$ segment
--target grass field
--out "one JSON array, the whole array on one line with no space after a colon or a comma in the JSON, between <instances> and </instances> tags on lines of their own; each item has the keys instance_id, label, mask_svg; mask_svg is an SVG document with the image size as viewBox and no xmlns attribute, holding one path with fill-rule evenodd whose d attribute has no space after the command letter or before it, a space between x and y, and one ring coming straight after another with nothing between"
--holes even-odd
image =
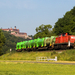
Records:
<instances>
[{"instance_id":1,"label":"grass field","mask_svg":"<svg viewBox=\"0 0 75 75\"><path fill-rule=\"evenodd\" d=\"M23 62L19 63L13 62L14 63L10 62L0 62L0 75L75 75L75 65L63 65L59 64L61 65L57 64L51 64L37 63L21 63Z\"/></svg>"},{"instance_id":2,"label":"grass field","mask_svg":"<svg viewBox=\"0 0 75 75\"><path fill-rule=\"evenodd\" d=\"M34 51L28 52L15 52L7 53L1 56L0 55L0 60L24 60L35 61L36 59L36 57L46 57L55 58L56 55L58 59L58 61L75 61L75 50L73 49L74 50L70 49L72 50L68 50L61 52L63 53L59 53L55 51L41 51L43 52L38 51L32 52Z\"/></svg>"},{"instance_id":3,"label":"grass field","mask_svg":"<svg viewBox=\"0 0 75 75\"><path fill-rule=\"evenodd\" d=\"M8 53L1 56L0 55L0 60L33 60L31 61L36 60L36 57L50 57L51 56L51 52L36 52L30 51L32 52L20 52ZM54 56L54 58L55 58L55 57Z\"/></svg>"},{"instance_id":4,"label":"grass field","mask_svg":"<svg viewBox=\"0 0 75 75\"><path fill-rule=\"evenodd\" d=\"M75 65L69 65L57 64L43 63L33 63L19 62L0 62L0 75L75 75ZM54 58L56 55L58 57L58 61L59 61L63 62L65 59L66 63L69 59L70 61L69 62L73 61L74 59L75 61L75 50L68 50L66 51L61 52L63 53L59 53L55 51L51 52L53 51L49 51L37 52L39 51L33 52L34 51L30 52L15 52L7 53L1 56L0 57L0 61L5 60L3 61L9 60L7 61L14 60L21 60L19 61L23 60L26 61L24 60L29 61L36 61L36 57L49 57Z\"/></svg>"}]
</instances>

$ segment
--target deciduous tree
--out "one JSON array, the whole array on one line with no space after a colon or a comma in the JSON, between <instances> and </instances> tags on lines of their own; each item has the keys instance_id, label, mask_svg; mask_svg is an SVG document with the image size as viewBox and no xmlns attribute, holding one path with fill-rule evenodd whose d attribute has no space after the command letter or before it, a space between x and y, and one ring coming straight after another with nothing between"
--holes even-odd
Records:
<instances>
[{"instance_id":1,"label":"deciduous tree","mask_svg":"<svg viewBox=\"0 0 75 75\"><path fill-rule=\"evenodd\" d=\"M67 12L66 13L62 18L58 19L58 20L55 24L54 29L54 33L58 34L57 35L62 33L66 33L67 32L71 34L75 34L75 7L72 7L74 8Z\"/></svg>"},{"instance_id":2,"label":"deciduous tree","mask_svg":"<svg viewBox=\"0 0 75 75\"><path fill-rule=\"evenodd\" d=\"M46 25L43 24L41 25L35 29L37 33L34 35L34 38L41 38L50 36L52 26L50 24Z\"/></svg>"},{"instance_id":3,"label":"deciduous tree","mask_svg":"<svg viewBox=\"0 0 75 75\"><path fill-rule=\"evenodd\" d=\"M0 28L0 56L2 54L2 50L1 49L5 42L5 37L2 31L1 30Z\"/></svg>"}]
</instances>

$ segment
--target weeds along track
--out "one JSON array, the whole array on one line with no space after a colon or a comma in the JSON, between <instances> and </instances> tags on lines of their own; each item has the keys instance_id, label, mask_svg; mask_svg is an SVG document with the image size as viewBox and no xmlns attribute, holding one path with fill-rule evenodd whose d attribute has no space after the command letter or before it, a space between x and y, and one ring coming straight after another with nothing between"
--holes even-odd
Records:
<instances>
[{"instance_id":1,"label":"weeds along track","mask_svg":"<svg viewBox=\"0 0 75 75\"><path fill-rule=\"evenodd\" d=\"M55 52L53 51L57 52L61 52L71 50L75 50L75 49L63 49L65 50L59 49L61 50L37 50L33 51L35 50L30 51L26 51L27 52L33 52L31 51L36 52ZM24 51L24 52L25 52L25 51Z\"/></svg>"}]
</instances>

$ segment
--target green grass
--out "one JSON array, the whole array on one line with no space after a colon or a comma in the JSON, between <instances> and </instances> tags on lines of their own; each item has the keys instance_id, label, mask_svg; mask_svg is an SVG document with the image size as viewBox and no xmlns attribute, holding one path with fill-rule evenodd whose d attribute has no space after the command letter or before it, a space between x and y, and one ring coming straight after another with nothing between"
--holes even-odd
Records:
<instances>
[{"instance_id":1,"label":"green grass","mask_svg":"<svg viewBox=\"0 0 75 75\"><path fill-rule=\"evenodd\" d=\"M0 75L75 75L75 65L67 65L55 64L51 64L37 63L18 63L14 62L16 63L13 63L9 62L11 63L5 62L0 62Z\"/></svg>"},{"instance_id":2,"label":"green grass","mask_svg":"<svg viewBox=\"0 0 75 75\"><path fill-rule=\"evenodd\" d=\"M67 50L58 55L58 60L60 60L63 61L61 60L66 61L75 61L75 50L70 49L72 50Z\"/></svg>"},{"instance_id":3,"label":"green grass","mask_svg":"<svg viewBox=\"0 0 75 75\"><path fill-rule=\"evenodd\" d=\"M0 60L36 60L36 57L44 57L42 56L46 57L44 56L49 57L51 56L51 52L16 52L14 53L8 53L1 56L0 55Z\"/></svg>"},{"instance_id":4,"label":"green grass","mask_svg":"<svg viewBox=\"0 0 75 75\"><path fill-rule=\"evenodd\" d=\"M41 51L43 52L38 51L32 52L34 51L28 52L13 52L5 54L1 56L0 55L0 60L24 60L35 61L36 59L36 57L46 57L55 58L56 55L58 59L58 61L75 61L75 50L73 49L74 50L70 49L72 50L68 50L61 52L63 53L59 53L55 51L51 52L53 51Z\"/></svg>"}]
</instances>

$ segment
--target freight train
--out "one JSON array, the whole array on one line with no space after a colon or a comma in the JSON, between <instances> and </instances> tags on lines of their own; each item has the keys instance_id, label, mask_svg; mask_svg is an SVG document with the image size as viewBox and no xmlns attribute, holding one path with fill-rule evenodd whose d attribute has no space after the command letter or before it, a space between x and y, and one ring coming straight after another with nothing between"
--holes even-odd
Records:
<instances>
[{"instance_id":1,"label":"freight train","mask_svg":"<svg viewBox=\"0 0 75 75\"><path fill-rule=\"evenodd\" d=\"M58 49L64 49L71 48L75 48L75 36L73 35L68 34L70 33L64 33L58 36L53 36L49 37L41 38L36 39L27 41L19 42L16 44L16 51L22 51L23 50L27 51L34 50L32 51L36 50L34 51L39 50L44 49L42 50L47 49L45 50L49 49L47 50Z\"/></svg>"}]
</instances>

